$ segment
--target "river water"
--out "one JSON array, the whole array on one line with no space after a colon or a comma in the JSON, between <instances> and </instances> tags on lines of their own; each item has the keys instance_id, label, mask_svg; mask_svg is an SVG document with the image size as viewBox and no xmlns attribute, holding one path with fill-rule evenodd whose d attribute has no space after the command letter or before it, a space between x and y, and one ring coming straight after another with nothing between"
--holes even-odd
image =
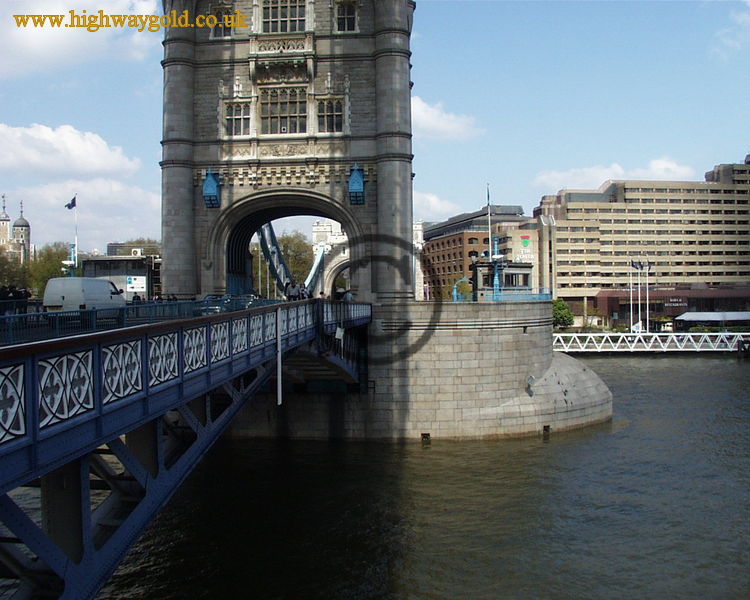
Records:
<instances>
[{"instance_id":1,"label":"river water","mask_svg":"<svg viewBox=\"0 0 750 600\"><path fill-rule=\"evenodd\" d=\"M239 599L412 600L499 599L750 599L750 363L727 356L685 356L605 356L582 359L605 380L614 394L613 422L569 433L518 440L469 442L347 443L221 440L133 548L98 600Z\"/></svg>"}]
</instances>

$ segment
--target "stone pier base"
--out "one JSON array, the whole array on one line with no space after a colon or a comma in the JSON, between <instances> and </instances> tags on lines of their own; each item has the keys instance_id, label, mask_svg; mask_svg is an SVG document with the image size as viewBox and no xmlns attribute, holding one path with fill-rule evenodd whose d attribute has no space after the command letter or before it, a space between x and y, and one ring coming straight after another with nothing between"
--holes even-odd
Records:
<instances>
[{"instance_id":1,"label":"stone pier base","mask_svg":"<svg viewBox=\"0 0 750 600\"><path fill-rule=\"evenodd\" d=\"M485 304L440 304L424 302L374 307L373 323L370 328L370 361L367 390L360 393L346 393L331 383L331 393L285 393L283 406L277 408L275 395L253 397L244 413L235 420L231 434L242 436L284 436L300 438L391 439L418 439L426 432L433 439L473 439L553 433L608 420L612 415L612 395L599 376L574 358L552 351L551 302L532 302Z\"/></svg>"}]
</instances>

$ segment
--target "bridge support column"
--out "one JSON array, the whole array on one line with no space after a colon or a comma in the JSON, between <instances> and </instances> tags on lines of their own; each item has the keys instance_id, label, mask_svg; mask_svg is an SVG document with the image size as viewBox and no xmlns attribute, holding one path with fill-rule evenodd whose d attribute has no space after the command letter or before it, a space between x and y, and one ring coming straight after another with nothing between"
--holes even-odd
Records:
<instances>
[{"instance_id":1,"label":"bridge support column","mask_svg":"<svg viewBox=\"0 0 750 600\"><path fill-rule=\"evenodd\" d=\"M126 444L129 450L132 454L143 466L152 477L156 477L161 462L160 457L160 445L157 438L160 434L159 420L155 420L145 424L138 428L126 434Z\"/></svg>"},{"instance_id":2,"label":"bridge support column","mask_svg":"<svg viewBox=\"0 0 750 600\"><path fill-rule=\"evenodd\" d=\"M89 501L88 481L88 458L84 457L66 464L54 471L41 477L41 493L42 527L49 538L74 562L80 562L84 554L84 541L85 515L88 515L88 507L83 505Z\"/></svg>"}]
</instances>

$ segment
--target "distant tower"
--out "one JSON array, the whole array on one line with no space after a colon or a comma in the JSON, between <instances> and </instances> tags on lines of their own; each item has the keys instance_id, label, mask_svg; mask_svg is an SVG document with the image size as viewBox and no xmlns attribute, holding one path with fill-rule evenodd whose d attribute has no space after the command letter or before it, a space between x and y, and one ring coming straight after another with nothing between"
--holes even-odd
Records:
<instances>
[{"instance_id":1,"label":"distant tower","mask_svg":"<svg viewBox=\"0 0 750 600\"><path fill-rule=\"evenodd\" d=\"M11 221L6 211L6 197L2 194L2 211L0 214L0 245L5 251L7 257L16 260L22 264L24 264L29 260L31 247L30 242L30 224L23 216L23 200L20 204L20 217L11 225Z\"/></svg>"},{"instance_id":2,"label":"distant tower","mask_svg":"<svg viewBox=\"0 0 750 600\"><path fill-rule=\"evenodd\" d=\"M4 194L2 196L2 211L0 214L0 246L6 247L11 238L10 218L6 211L6 198Z\"/></svg>"},{"instance_id":3,"label":"distant tower","mask_svg":"<svg viewBox=\"0 0 750 600\"><path fill-rule=\"evenodd\" d=\"M21 264L28 262L30 255L30 225L23 215L23 200L20 203L20 216L13 224L12 232L13 244L18 253Z\"/></svg>"},{"instance_id":4,"label":"distant tower","mask_svg":"<svg viewBox=\"0 0 750 600\"><path fill-rule=\"evenodd\" d=\"M217 27L177 27L166 29L164 44L164 88L162 186L163 283L166 293L193 294L252 289L249 239L264 223L280 217L304 214L331 218L341 224L352 244L353 284L361 300L397 301L413 297L413 281L401 266L411 261L412 221L412 163L410 89L410 35L415 2L406 0L163 0L163 12L217 17ZM223 15L240 15L242 19L223 23ZM365 258L377 255L379 260L369 263Z\"/></svg>"}]
</instances>

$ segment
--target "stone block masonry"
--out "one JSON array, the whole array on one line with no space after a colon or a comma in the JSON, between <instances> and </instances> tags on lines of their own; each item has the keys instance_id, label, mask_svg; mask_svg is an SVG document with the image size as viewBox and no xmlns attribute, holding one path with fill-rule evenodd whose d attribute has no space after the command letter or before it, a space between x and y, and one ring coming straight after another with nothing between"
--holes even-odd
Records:
<instances>
[{"instance_id":1,"label":"stone block masonry","mask_svg":"<svg viewBox=\"0 0 750 600\"><path fill-rule=\"evenodd\" d=\"M553 433L611 419L612 395L596 374L574 358L552 351L550 302L479 304L413 303L375 307L370 339L385 341L370 344L369 390L366 394L332 395L290 394L281 410L275 407L275 398L257 397L233 428L232 435L266 436L285 435L302 438L395 439L420 439L421 433L430 433L431 439L472 439L541 434L546 428Z\"/></svg>"}]
</instances>

